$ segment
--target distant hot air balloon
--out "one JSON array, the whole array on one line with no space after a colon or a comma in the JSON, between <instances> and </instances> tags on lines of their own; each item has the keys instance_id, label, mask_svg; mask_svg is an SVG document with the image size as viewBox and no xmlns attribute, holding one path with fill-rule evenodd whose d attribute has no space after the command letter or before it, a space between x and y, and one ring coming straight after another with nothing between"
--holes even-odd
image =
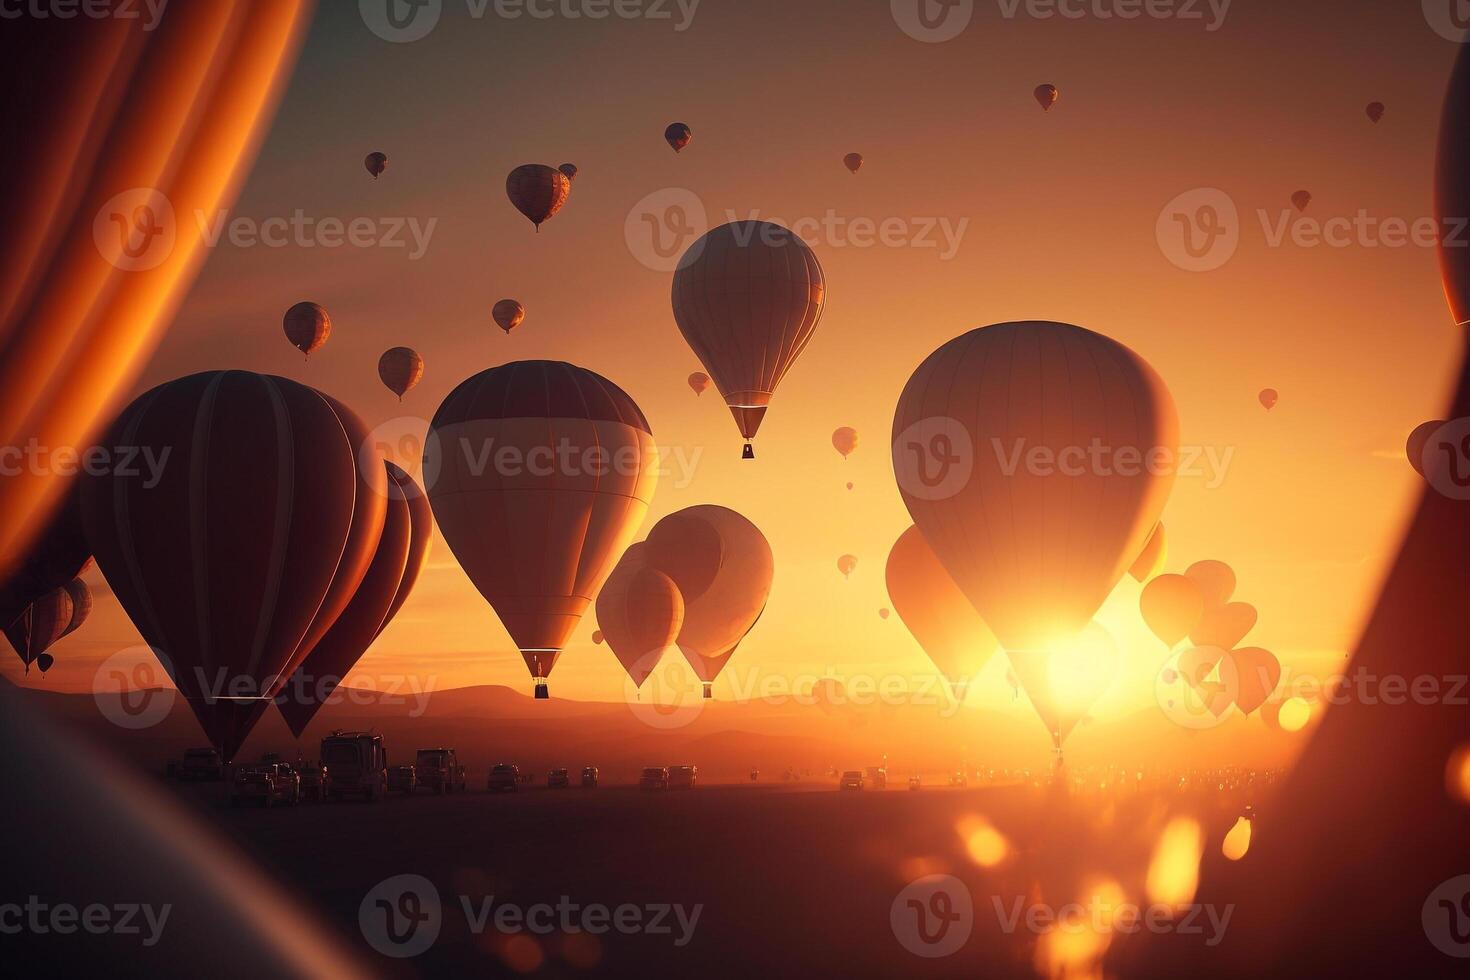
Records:
<instances>
[{"instance_id":1,"label":"distant hot air balloon","mask_svg":"<svg viewBox=\"0 0 1470 980\"><path fill-rule=\"evenodd\" d=\"M1425 475L1424 462L1425 451L1432 434L1446 424L1446 420L1431 420L1419 424L1410 434L1407 439L1405 448L1406 456L1411 465L1421 476Z\"/></svg>"},{"instance_id":2,"label":"distant hot air balloon","mask_svg":"<svg viewBox=\"0 0 1470 980\"><path fill-rule=\"evenodd\" d=\"M1238 645L1256 624L1258 615L1254 606L1243 602L1229 602L1215 607L1206 608L1200 620L1190 631L1190 639L1195 645L1218 647L1228 651Z\"/></svg>"},{"instance_id":3,"label":"distant hot air balloon","mask_svg":"<svg viewBox=\"0 0 1470 980\"><path fill-rule=\"evenodd\" d=\"M385 171L387 164L387 155L381 152L375 151L367 155L364 162L365 167L375 180Z\"/></svg>"},{"instance_id":4,"label":"distant hot air balloon","mask_svg":"<svg viewBox=\"0 0 1470 980\"><path fill-rule=\"evenodd\" d=\"M848 578L857 565L859 560L854 556L849 554L844 554L837 559L837 566L844 578Z\"/></svg>"},{"instance_id":5,"label":"distant hot air balloon","mask_svg":"<svg viewBox=\"0 0 1470 980\"><path fill-rule=\"evenodd\" d=\"M1049 84L1040 84L1034 91L1034 97L1044 111L1048 111L1058 101L1059 91L1055 85Z\"/></svg>"},{"instance_id":6,"label":"distant hot air balloon","mask_svg":"<svg viewBox=\"0 0 1470 980\"><path fill-rule=\"evenodd\" d=\"M717 505L696 505L668 515L655 524L646 541L646 562L670 577L678 587L685 605L684 622L676 639L682 653L703 684L705 697L711 697L711 685L763 613L773 580L774 562L769 544L758 528L737 512Z\"/></svg>"},{"instance_id":7,"label":"distant hot air balloon","mask_svg":"<svg viewBox=\"0 0 1470 980\"><path fill-rule=\"evenodd\" d=\"M291 344L307 356L322 347L330 337L332 326L332 321L326 310L317 303L304 301L293 305L285 314L283 320L284 332Z\"/></svg>"},{"instance_id":8,"label":"distant hot air balloon","mask_svg":"<svg viewBox=\"0 0 1470 980\"><path fill-rule=\"evenodd\" d=\"M679 329L725 399L746 442L744 458L754 458L749 440L754 438L777 386L815 331L825 300L825 282L820 264L809 246L785 227L764 221L737 221L715 228L694 243L682 258L673 280L672 306Z\"/></svg>"},{"instance_id":9,"label":"distant hot air balloon","mask_svg":"<svg viewBox=\"0 0 1470 980\"><path fill-rule=\"evenodd\" d=\"M1307 190L1296 190L1291 196L1291 200L1293 204L1299 212L1304 211L1312 199L1312 195Z\"/></svg>"},{"instance_id":10,"label":"distant hot air balloon","mask_svg":"<svg viewBox=\"0 0 1470 980\"><path fill-rule=\"evenodd\" d=\"M889 618L890 611L887 607L883 607L878 610L880 618L885 620Z\"/></svg>"},{"instance_id":11,"label":"distant hot air balloon","mask_svg":"<svg viewBox=\"0 0 1470 980\"><path fill-rule=\"evenodd\" d=\"M1175 574L1163 574L1155 577L1146 584L1140 596L1140 610L1144 620L1154 635L1172 649L1193 630L1204 614L1205 606L1203 595L1197 582L1183 575Z\"/></svg>"},{"instance_id":12,"label":"distant hot air balloon","mask_svg":"<svg viewBox=\"0 0 1470 980\"><path fill-rule=\"evenodd\" d=\"M554 168L539 164L527 164L515 168L508 176L506 182L506 192L511 203L539 229L539 225L557 213L567 200L571 190L571 182L567 175Z\"/></svg>"},{"instance_id":13,"label":"distant hot air balloon","mask_svg":"<svg viewBox=\"0 0 1470 980\"><path fill-rule=\"evenodd\" d=\"M370 501L355 503L366 480L357 464L357 449L337 408L318 392L287 379L239 371L196 373L146 391L120 414L107 442L171 454L160 476L124 469L82 477L82 516L101 571L135 626L154 650L223 758L230 760L296 663L338 585L351 585L360 541L375 546L383 512ZM376 529L369 518L374 508L379 515Z\"/></svg>"},{"instance_id":14,"label":"distant hot air balloon","mask_svg":"<svg viewBox=\"0 0 1470 980\"><path fill-rule=\"evenodd\" d=\"M692 141L692 130L687 124L680 122L675 122L666 127L664 138L677 154Z\"/></svg>"},{"instance_id":15,"label":"distant hot air balloon","mask_svg":"<svg viewBox=\"0 0 1470 980\"><path fill-rule=\"evenodd\" d=\"M657 453L647 420L633 400L612 382L586 369L564 362L520 361L488 369L465 380L446 397L431 422L426 467L437 464L439 475L428 491L439 529L467 575L498 614L534 677L537 698L547 698L546 680L572 632L646 513L656 481Z\"/></svg>"},{"instance_id":16,"label":"distant hot air balloon","mask_svg":"<svg viewBox=\"0 0 1470 980\"><path fill-rule=\"evenodd\" d=\"M312 718L378 636L395 601L408 566L413 535L413 522L407 495L389 491L381 532L367 570L342 612L296 668L274 701L291 731L299 739ZM386 479L393 464L384 462Z\"/></svg>"},{"instance_id":17,"label":"distant hot air balloon","mask_svg":"<svg viewBox=\"0 0 1470 980\"><path fill-rule=\"evenodd\" d=\"M847 154L844 158L844 164L851 173L856 174L862 167L864 163L864 159L861 154L854 152Z\"/></svg>"},{"instance_id":18,"label":"distant hot air balloon","mask_svg":"<svg viewBox=\"0 0 1470 980\"><path fill-rule=\"evenodd\" d=\"M378 374L383 384L401 398L409 390L416 386L423 376L424 364L422 357L413 349L401 346L388 349L381 355L378 365Z\"/></svg>"},{"instance_id":19,"label":"distant hot air balloon","mask_svg":"<svg viewBox=\"0 0 1470 980\"><path fill-rule=\"evenodd\" d=\"M911 526L899 536L888 556L885 574L888 593L902 621L949 684L957 700L963 700L966 687L980 672L999 647L998 641L965 595L955 584L917 527ZM879 613L886 619L888 610L883 608Z\"/></svg>"},{"instance_id":20,"label":"distant hot air balloon","mask_svg":"<svg viewBox=\"0 0 1470 980\"><path fill-rule=\"evenodd\" d=\"M492 310L492 317L505 333L508 334L523 322L526 314L524 306L515 299L502 299L495 304Z\"/></svg>"},{"instance_id":21,"label":"distant hot air balloon","mask_svg":"<svg viewBox=\"0 0 1470 980\"><path fill-rule=\"evenodd\" d=\"M703 391L709 387L711 380L708 375L702 372L694 372L689 375L688 380L688 384L697 396L702 395Z\"/></svg>"},{"instance_id":22,"label":"distant hot air balloon","mask_svg":"<svg viewBox=\"0 0 1470 980\"><path fill-rule=\"evenodd\" d=\"M575 164L569 163L563 163L557 169L566 176L569 181L574 181L579 173L579 169Z\"/></svg>"},{"instance_id":23,"label":"distant hot air balloon","mask_svg":"<svg viewBox=\"0 0 1470 980\"><path fill-rule=\"evenodd\" d=\"M1061 665L1076 667L1080 649L1117 650L1114 644L1080 638L1096 610L1145 546L1172 488L1172 470L1142 465L1142 460L1177 454L1178 417L1168 390L1153 369L1132 350L1105 336L1065 323L1030 321L977 328L942 345L917 368L900 396L892 429L893 461L904 503L945 568L1004 646L1022 683L1051 732L1058 755L1073 710L1086 699L1066 685ZM1105 466L1087 465L1089 447L1105 446L1116 458ZM1038 448L1048 452L1054 466L1034 465L1016 454L1032 457Z\"/></svg>"},{"instance_id":24,"label":"distant hot air balloon","mask_svg":"<svg viewBox=\"0 0 1470 980\"><path fill-rule=\"evenodd\" d=\"M1214 560L1202 560L1189 566L1184 574L1199 585L1206 611L1222 606L1229 601L1236 587L1236 577L1234 571L1225 562Z\"/></svg>"},{"instance_id":25,"label":"distant hot air balloon","mask_svg":"<svg viewBox=\"0 0 1470 980\"><path fill-rule=\"evenodd\" d=\"M598 630L594 630L591 637L594 644L602 645L606 637L600 629Z\"/></svg>"},{"instance_id":26,"label":"distant hot air balloon","mask_svg":"<svg viewBox=\"0 0 1470 980\"><path fill-rule=\"evenodd\" d=\"M630 547L613 571L599 593L596 602L597 620L606 641L636 687L641 687L656 665L663 652L675 643L684 621L684 602L678 587L668 575L647 564L645 544L635 544Z\"/></svg>"},{"instance_id":27,"label":"distant hot air balloon","mask_svg":"<svg viewBox=\"0 0 1470 980\"><path fill-rule=\"evenodd\" d=\"M1274 408L1279 399L1279 394L1274 388L1267 388L1260 391L1258 398L1262 406L1268 411Z\"/></svg>"},{"instance_id":28,"label":"distant hot air balloon","mask_svg":"<svg viewBox=\"0 0 1470 980\"><path fill-rule=\"evenodd\" d=\"M1271 652L1259 647L1249 647L1231 651L1228 656L1233 665L1237 691L1234 704L1244 713L1248 715L1262 706L1280 682L1282 671L1280 662Z\"/></svg>"},{"instance_id":29,"label":"distant hot air balloon","mask_svg":"<svg viewBox=\"0 0 1470 980\"><path fill-rule=\"evenodd\" d=\"M74 485L67 493L61 505L0 588L0 629L14 621L27 607L51 591L65 586L84 572L92 563L91 549L82 526L78 488Z\"/></svg>"},{"instance_id":30,"label":"distant hot air balloon","mask_svg":"<svg viewBox=\"0 0 1470 980\"><path fill-rule=\"evenodd\" d=\"M58 588L39 598L5 629L5 634L25 665L27 673L31 664L66 633L73 618L74 608L70 592L64 588Z\"/></svg>"},{"instance_id":31,"label":"distant hot air balloon","mask_svg":"<svg viewBox=\"0 0 1470 980\"><path fill-rule=\"evenodd\" d=\"M63 588L69 595L72 601L72 617L62 633L63 637L73 632L85 623L93 608L93 599L90 589L84 580L77 578L66 584Z\"/></svg>"},{"instance_id":32,"label":"distant hot air balloon","mask_svg":"<svg viewBox=\"0 0 1470 980\"><path fill-rule=\"evenodd\" d=\"M846 483L846 489L850 491L854 488L854 483L850 481Z\"/></svg>"},{"instance_id":33,"label":"distant hot air balloon","mask_svg":"<svg viewBox=\"0 0 1470 980\"><path fill-rule=\"evenodd\" d=\"M1375 101L1367 104L1366 113L1368 117L1375 124L1379 122L1383 116L1385 111L1385 107L1383 103Z\"/></svg>"},{"instance_id":34,"label":"distant hot air balloon","mask_svg":"<svg viewBox=\"0 0 1470 980\"><path fill-rule=\"evenodd\" d=\"M1142 550L1129 568L1129 574L1138 582L1145 582L1160 572L1166 559L1167 549L1164 525L1160 521L1155 527Z\"/></svg>"},{"instance_id":35,"label":"distant hot air balloon","mask_svg":"<svg viewBox=\"0 0 1470 980\"><path fill-rule=\"evenodd\" d=\"M845 459L854 451L858 444L858 433L852 427L842 426L833 432L831 441L834 447Z\"/></svg>"}]
</instances>

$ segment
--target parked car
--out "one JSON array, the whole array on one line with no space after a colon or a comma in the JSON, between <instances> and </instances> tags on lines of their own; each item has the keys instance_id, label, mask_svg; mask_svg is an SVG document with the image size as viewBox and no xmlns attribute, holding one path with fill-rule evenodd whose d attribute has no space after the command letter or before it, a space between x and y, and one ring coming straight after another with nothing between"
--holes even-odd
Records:
<instances>
[{"instance_id":1,"label":"parked car","mask_svg":"<svg viewBox=\"0 0 1470 980\"><path fill-rule=\"evenodd\" d=\"M313 762L303 762L297 764L294 768L300 779L301 799L320 803L325 802L329 790L330 778L325 767Z\"/></svg>"},{"instance_id":2,"label":"parked car","mask_svg":"<svg viewBox=\"0 0 1470 980\"><path fill-rule=\"evenodd\" d=\"M865 787L864 776L862 772L857 770L850 770L842 773L839 782L839 789L843 791L852 790L862 791Z\"/></svg>"},{"instance_id":3,"label":"parked car","mask_svg":"<svg viewBox=\"0 0 1470 980\"><path fill-rule=\"evenodd\" d=\"M289 767L281 764L238 766L230 786L230 801L232 806L240 806L250 802L266 807L271 807L278 803L294 805L300 801L300 788L299 779Z\"/></svg>"},{"instance_id":4,"label":"parked car","mask_svg":"<svg viewBox=\"0 0 1470 980\"><path fill-rule=\"evenodd\" d=\"M865 784L876 790L882 790L886 789L886 769L881 767L868 767L865 772Z\"/></svg>"},{"instance_id":5,"label":"parked car","mask_svg":"<svg viewBox=\"0 0 1470 980\"><path fill-rule=\"evenodd\" d=\"M193 748L185 751L182 760L176 768L177 777L184 781L218 781L223 777L224 767L222 759L218 751L213 748Z\"/></svg>"},{"instance_id":6,"label":"parked car","mask_svg":"<svg viewBox=\"0 0 1470 980\"><path fill-rule=\"evenodd\" d=\"M558 768L550 771L547 778L547 787L552 789L561 788L568 788L570 784L569 771L565 768Z\"/></svg>"},{"instance_id":7,"label":"parked car","mask_svg":"<svg viewBox=\"0 0 1470 980\"><path fill-rule=\"evenodd\" d=\"M596 788L599 780L599 771L597 767L593 766L584 766L581 772L581 786L584 788Z\"/></svg>"},{"instance_id":8,"label":"parked car","mask_svg":"<svg viewBox=\"0 0 1470 980\"><path fill-rule=\"evenodd\" d=\"M465 767L458 763L456 749L450 748L418 749L414 766L416 773L416 784L418 788L430 788L437 794L465 791Z\"/></svg>"},{"instance_id":9,"label":"parked car","mask_svg":"<svg viewBox=\"0 0 1470 980\"><path fill-rule=\"evenodd\" d=\"M386 754L381 735L360 732L347 732L339 730L322 739L320 758L331 777L328 795L331 800L340 800L349 795L360 795L369 802L378 802L387 793Z\"/></svg>"},{"instance_id":10,"label":"parked car","mask_svg":"<svg viewBox=\"0 0 1470 980\"><path fill-rule=\"evenodd\" d=\"M694 766L676 766L668 769L668 789L693 789L696 783L698 769Z\"/></svg>"},{"instance_id":11,"label":"parked car","mask_svg":"<svg viewBox=\"0 0 1470 980\"><path fill-rule=\"evenodd\" d=\"M665 790L669 788L669 769L661 767L648 767L643 770L638 785L641 790Z\"/></svg>"},{"instance_id":12,"label":"parked car","mask_svg":"<svg viewBox=\"0 0 1470 980\"><path fill-rule=\"evenodd\" d=\"M908 789L912 791L921 789L921 784L920 777L916 776L911 776L908 781Z\"/></svg>"},{"instance_id":13,"label":"parked car","mask_svg":"<svg viewBox=\"0 0 1470 980\"><path fill-rule=\"evenodd\" d=\"M517 790L521 775L518 766L502 763L492 767L487 782L487 787L490 792L500 792L504 791L513 792Z\"/></svg>"},{"instance_id":14,"label":"parked car","mask_svg":"<svg viewBox=\"0 0 1470 980\"><path fill-rule=\"evenodd\" d=\"M417 783L415 768L412 764L399 764L387 768L387 791L411 795L415 790Z\"/></svg>"}]
</instances>

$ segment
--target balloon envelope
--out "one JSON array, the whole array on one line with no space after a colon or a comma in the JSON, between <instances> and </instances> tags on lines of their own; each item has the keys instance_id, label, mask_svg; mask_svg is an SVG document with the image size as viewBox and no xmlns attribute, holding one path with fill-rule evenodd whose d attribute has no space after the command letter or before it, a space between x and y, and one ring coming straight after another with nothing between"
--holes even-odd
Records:
<instances>
[{"instance_id":1,"label":"balloon envelope","mask_svg":"<svg viewBox=\"0 0 1470 980\"><path fill-rule=\"evenodd\" d=\"M92 552L81 521L79 487L74 485L67 493L60 507L33 543L0 589L0 628L9 625L29 606L44 595L67 584L84 572L92 563Z\"/></svg>"},{"instance_id":2,"label":"balloon envelope","mask_svg":"<svg viewBox=\"0 0 1470 980\"><path fill-rule=\"evenodd\" d=\"M1045 650L1080 632L1143 548L1158 520L1173 483L1173 466L1144 466L1144 460L1177 454L1177 416L1169 393L1153 369L1130 349L1102 335L1068 324L1038 321L1001 324L975 329L941 346L917 368L900 396L892 429L893 461L902 497L912 517L948 571L1007 650ZM1097 446L1105 450L1099 465L1090 465Z\"/></svg>"},{"instance_id":3,"label":"balloon envelope","mask_svg":"<svg viewBox=\"0 0 1470 980\"><path fill-rule=\"evenodd\" d=\"M7 638L27 668L40 656L67 632L74 615L74 608L71 593L65 588L58 588L39 598L25 610L5 630Z\"/></svg>"},{"instance_id":4,"label":"balloon envelope","mask_svg":"<svg viewBox=\"0 0 1470 980\"><path fill-rule=\"evenodd\" d=\"M567 175L554 168L539 164L527 164L515 168L508 176L506 182L506 193L512 204L539 229L539 225L557 213L567 200L571 189L571 182Z\"/></svg>"},{"instance_id":5,"label":"balloon envelope","mask_svg":"<svg viewBox=\"0 0 1470 980\"><path fill-rule=\"evenodd\" d=\"M1255 646L1232 651L1228 656L1233 663L1237 686L1235 705L1247 716L1262 706L1280 682L1282 669L1278 659L1269 651Z\"/></svg>"},{"instance_id":6,"label":"balloon envelope","mask_svg":"<svg viewBox=\"0 0 1470 980\"><path fill-rule=\"evenodd\" d=\"M699 396L709 387L711 381L708 375L702 372L694 372L689 375L688 379L688 383L691 389Z\"/></svg>"},{"instance_id":7,"label":"balloon envelope","mask_svg":"<svg viewBox=\"0 0 1470 980\"><path fill-rule=\"evenodd\" d=\"M519 301L512 299L502 299L496 303L492 309L492 317L507 335L522 323L526 314L525 308Z\"/></svg>"},{"instance_id":8,"label":"balloon envelope","mask_svg":"<svg viewBox=\"0 0 1470 980\"><path fill-rule=\"evenodd\" d=\"M1228 564L1217 560L1203 560L1194 563L1187 568L1184 574L1198 584L1206 610L1217 608L1228 602L1233 594L1236 586L1236 575Z\"/></svg>"},{"instance_id":9,"label":"balloon envelope","mask_svg":"<svg viewBox=\"0 0 1470 980\"><path fill-rule=\"evenodd\" d=\"M599 593L596 604L597 618L603 637L635 686L640 688L656 665L663 652L676 641L684 620L684 603L678 587L668 575L648 565L645 545L632 545L624 555Z\"/></svg>"},{"instance_id":10,"label":"balloon envelope","mask_svg":"<svg viewBox=\"0 0 1470 980\"><path fill-rule=\"evenodd\" d=\"M964 594L953 581L917 527L911 526L897 539L888 556L885 575L888 594L901 619L928 656L960 697L959 691L980 672L999 647L999 642ZM880 616L887 618L888 609L880 609Z\"/></svg>"},{"instance_id":11,"label":"balloon envelope","mask_svg":"<svg viewBox=\"0 0 1470 980\"><path fill-rule=\"evenodd\" d=\"M115 421L107 444L137 446L158 456L167 450L169 464L153 477L122 470L82 479L82 515L101 570L127 614L156 653L213 744L230 760L291 669L294 657L321 612L337 577L354 530L355 502L361 480L354 450L335 407L321 393L286 379L240 371L200 373L168 382L140 395Z\"/></svg>"},{"instance_id":12,"label":"balloon envelope","mask_svg":"<svg viewBox=\"0 0 1470 980\"><path fill-rule=\"evenodd\" d=\"M413 349L406 347L394 347L384 352L380 357L378 365L378 374L383 384L401 398L408 391L418 384L424 373L424 363L422 357Z\"/></svg>"},{"instance_id":13,"label":"balloon envelope","mask_svg":"<svg viewBox=\"0 0 1470 980\"><path fill-rule=\"evenodd\" d=\"M385 171L387 164L387 157L384 153L375 151L367 155L364 161L365 169L376 179Z\"/></svg>"},{"instance_id":14,"label":"balloon envelope","mask_svg":"<svg viewBox=\"0 0 1470 980\"><path fill-rule=\"evenodd\" d=\"M1279 393L1274 389L1270 388L1266 388L1259 393L1258 398L1263 407L1268 411L1275 407L1279 399Z\"/></svg>"},{"instance_id":15,"label":"balloon envelope","mask_svg":"<svg viewBox=\"0 0 1470 980\"><path fill-rule=\"evenodd\" d=\"M563 163L557 169L566 176L569 181L574 181L579 173L579 169L575 164L569 163Z\"/></svg>"},{"instance_id":16,"label":"balloon envelope","mask_svg":"<svg viewBox=\"0 0 1470 980\"><path fill-rule=\"evenodd\" d=\"M668 125L663 136L676 153L680 151L692 141L692 130L686 123L676 122Z\"/></svg>"},{"instance_id":17,"label":"balloon envelope","mask_svg":"<svg viewBox=\"0 0 1470 980\"><path fill-rule=\"evenodd\" d=\"M1241 642L1257 622L1257 610L1252 605L1242 602L1230 602L1205 609L1199 621L1190 631L1190 639L1196 646L1211 646L1230 651Z\"/></svg>"},{"instance_id":18,"label":"balloon envelope","mask_svg":"<svg viewBox=\"0 0 1470 980\"><path fill-rule=\"evenodd\" d=\"M1372 122L1376 123L1380 121L1383 116L1385 111L1385 107L1383 103L1374 101L1368 104L1366 108L1366 113Z\"/></svg>"},{"instance_id":19,"label":"balloon envelope","mask_svg":"<svg viewBox=\"0 0 1470 980\"><path fill-rule=\"evenodd\" d=\"M754 438L777 387L815 331L825 301L825 281L820 264L809 246L785 227L764 221L737 221L715 228L696 241L681 259L673 281L672 306L679 329L725 399L745 440Z\"/></svg>"},{"instance_id":20,"label":"balloon envelope","mask_svg":"<svg viewBox=\"0 0 1470 980\"><path fill-rule=\"evenodd\" d=\"M1140 596L1140 610L1144 620L1154 634L1171 649L1178 644L1199 622L1205 610L1205 600L1199 584L1193 579L1177 574L1163 574L1155 577L1146 584Z\"/></svg>"},{"instance_id":21,"label":"balloon envelope","mask_svg":"<svg viewBox=\"0 0 1470 980\"><path fill-rule=\"evenodd\" d=\"M80 578L76 578L62 587L70 596L72 603L72 616L65 628L62 635L68 635L76 630L85 623L93 608L93 598L89 586Z\"/></svg>"},{"instance_id":22,"label":"balloon envelope","mask_svg":"<svg viewBox=\"0 0 1470 980\"><path fill-rule=\"evenodd\" d=\"M844 577L848 577L858 564L858 560L855 556L848 554L840 556L837 560L837 567Z\"/></svg>"},{"instance_id":23,"label":"balloon envelope","mask_svg":"<svg viewBox=\"0 0 1470 980\"><path fill-rule=\"evenodd\" d=\"M588 370L564 362L522 361L492 368L466 379L447 396L432 420L425 469L439 472L427 491L441 533L472 582L493 607L522 654L534 679L547 678L571 633L646 514L656 481L657 453L646 418L633 400L612 382Z\"/></svg>"},{"instance_id":24,"label":"balloon envelope","mask_svg":"<svg viewBox=\"0 0 1470 980\"><path fill-rule=\"evenodd\" d=\"M407 472L391 461L386 461L386 468L389 479L389 500L400 499L407 504L410 520L410 544L403 574L392 602L378 630L379 634L392 621L409 596L426 561L432 537L433 517L427 496Z\"/></svg>"},{"instance_id":25,"label":"balloon envelope","mask_svg":"<svg viewBox=\"0 0 1470 980\"><path fill-rule=\"evenodd\" d=\"M1040 84L1034 91L1034 97L1044 111L1048 111L1057 101L1059 97L1059 91L1055 85L1049 84Z\"/></svg>"},{"instance_id":26,"label":"balloon envelope","mask_svg":"<svg viewBox=\"0 0 1470 980\"><path fill-rule=\"evenodd\" d=\"M1160 572L1167 558L1167 544L1163 522L1158 522L1143 548L1129 569L1129 574L1138 582L1145 582Z\"/></svg>"},{"instance_id":27,"label":"balloon envelope","mask_svg":"<svg viewBox=\"0 0 1470 980\"><path fill-rule=\"evenodd\" d=\"M832 443L835 449L845 458L853 452L858 444L858 433L851 427L843 426L835 430L832 436Z\"/></svg>"},{"instance_id":28,"label":"balloon envelope","mask_svg":"<svg viewBox=\"0 0 1470 980\"><path fill-rule=\"evenodd\" d=\"M863 167L864 159L862 155L856 152L847 154L844 158L844 165L853 173L855 174Z\"/></svg>"},{"instance_id":29,"label":"balloon envelope","mask_svg":"<svg viewBox=\"0 0 1470 980\"><path fill-rule=\"evenodd\" d=\"M293 346L307 355L321 348L329 338L332 328L332 321L326 310L315 302L303 301L292 306L283 317L283 328L286 336Z\"/></svg>"},{"instance_id":30,"label":"balloon envelope","mask_svg":"<svg viewBox=\"0 0 1470 980\"><path fill-rule=\"evenodd\" d=\"M1307 190L1298 190L1291 195L1291 200L1294 206L1300 211L1304 211L1312 199L1312 195Z\"/></svg>"}]
</instances>

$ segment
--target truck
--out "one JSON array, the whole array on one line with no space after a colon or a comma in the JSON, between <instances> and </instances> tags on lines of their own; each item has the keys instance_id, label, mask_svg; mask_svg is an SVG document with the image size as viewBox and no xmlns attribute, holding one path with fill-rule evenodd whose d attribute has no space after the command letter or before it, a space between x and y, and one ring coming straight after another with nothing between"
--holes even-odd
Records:
<instances>
[{"instance_id":1,"label":"truck","mask_svg":"<svg viewBox=\"0 0 1470 980\"><path fill-rule=\"evenodd\" d=\"M337 802L350 795L360 796L369 802L378 802L385 797L387 790L386 755L381 735L337 730L322 739L320 761L326 768L330 779L329 798Z\"/></svg>"},{"instance_id":2,"label":"truck","mask_svg":"<svg viewBox=\"0 0 1470 980\"><path fill-rule=\"evenodd\" d=\"M463 792L465 788L465 767L458 762L456 749L440 747L428 749L418 749L414 763L417 775L417 787L430 789L437 794Z\"/></svg>"}]
</instances>

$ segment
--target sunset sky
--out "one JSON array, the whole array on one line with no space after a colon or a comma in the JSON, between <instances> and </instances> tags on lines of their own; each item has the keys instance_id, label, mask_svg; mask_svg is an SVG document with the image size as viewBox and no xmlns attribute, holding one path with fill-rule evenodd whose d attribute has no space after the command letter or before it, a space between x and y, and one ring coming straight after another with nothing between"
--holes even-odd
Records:
<instances>
[{"instance_id":1,"label":"sunset sky","mask_svg":"<svg viewBox=\"0 0 1470 980\"><path fill-rule=\"evenodd\" d=\"M1248 642L1275 650L1290 675L1342 667L1421 483L1402 457L1406 433L1441 410L1460 340L1445 310L1433 248L1355 231L1345 247L1270 241L1279 223L1426 218L1439 102L1456 46L1431 29L1417 3L1247 2L1195 19L1035 18L995 0L977 0L969 28L943 44L908 36L887 3L844 0L703 0L689 22L672 2L669 19L472 17L464 0L444 0L442 19L423 40L390 44L365 27L356 3L322 3L276 117L230 218L412 222L399 247L218 244L132 394L184 373L233 367L288 376L345 400L410 458L442 397L469 374L523 357L569 360L612 379L640 404L669 460L639 539L665 513L706 501L737 509L764 530L777 559L769 607L715 691L731 698L730 675L931 674L928 662L897 616L881 621L887 550L911 522L896 488L887 446L896 399L914 367L945 340L982 324L1050 318L1086 326L1131 346L1162 374L1180 411L1181 439L1228 465L1179 482L1165 511L1171 572L1205 557L1228 561L1261 617ZM828 304L815 336L778 391L749 461L717 391L695 398L684 378L701 367L674 326L668 272L648 246L642 214L694 198L706 214L699 231L738 217L801 223L827 274ZM412 598L358 667L368 679L409 673L438 688L491 683L531 691L521 656L439 539ZM1217 270L1192 273L1176 266L1155 230L1170 200L1202 187L1223 190L1238 211L1238 250ZM99 601L88 625L55 646L56 668L23 684L86 691L101 660L141 641L94 569ZM1129 671L1097 709L1099 716L1148 706L1163 649L1139 620L1137 583L1125 578L1098 616L1127 654ZM553 697L621 699L622 671L607 648L592 645L590 613L550 679ZM580 167L569 203L537 233L504 197L505 174L526 162ZM301 299L325 305L335 324L328 345L305 362L281 334L281 313ZM423 382L400 402L376 378L378 355L396 344L415 347L427 362ZM999 657L972 694L972 703L1013 708ZM508 338L490 321L490 306L508 296L527 306L527 321ZM901 228L888 244L853 242L853 220ZM676 156L661 137L675 119L693 127L693 144ZM842 424L859 430L860 448L844 462L829 441ZM1057 85L1061 100L1044 114L1031 93L1043 81ZM388 154L388 172L374 182L361 161L373 149ZM844 552L860 559L848 581L835 567ZM1265 386L1281 392L1270 414L1256 400ZM855 177L841 162L853 150L867 161ZM1302 216L1289 201L1299 188L1313 196ZM1363 112L1370 100L1388 107L1376 126ZM21 682L20 660L6 656L3 675Z\"/></svg>"}]
</instances>

